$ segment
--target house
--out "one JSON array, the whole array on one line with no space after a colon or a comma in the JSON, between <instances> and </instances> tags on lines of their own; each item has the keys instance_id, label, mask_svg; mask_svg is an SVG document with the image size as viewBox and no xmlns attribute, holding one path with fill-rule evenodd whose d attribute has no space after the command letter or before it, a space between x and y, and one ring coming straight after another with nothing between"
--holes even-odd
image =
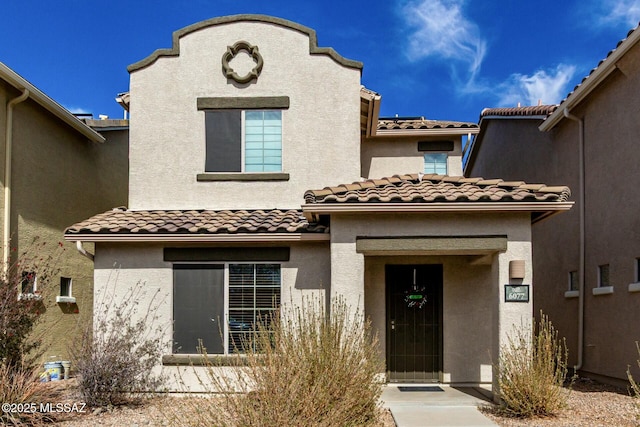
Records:
<instances>
[{"instance_id":1,"label":"house","mask_svg":"<svg viewBox=\"0 0 640 427\"><path fill-rule=\"evenodd\" d=\"M559 105L485 109L480 116L480 129L464 172L468 175L500 176L504 178L567 184L574 190L575 207L567 214L533 228L534 299L536 310L542 309L567 340L571 363L583 375L607 382L626 384L628 365L638 377L636 341L640 338L640 293L640 218L637 213L640 194L639 151L634 139L640 130L640 101L637 96L640 86L640 31L636 27Z\"/></svg>"},{"instance_id":2,"label":"house","mask_svg":"<svg viewBox=\"0 0 640 427\"><path fill-rule=\"evenodd\" d=\"M258 316L274 310L274 301L297 305L305 295L323 298L341 297L370 318L380 334L389 382L435 382L491 386L500 349L513 325L529 324L532 314L531 224L571 208L568 188L462 177L462 140L477 132L476 124L427 120L421 117L378 119L380 95L361 86L362 63L342 57L331 48L318 47L315 31L291 21L260 15L237 15L206 20L174 32L173 44L130 66L130 165L128 209L113 209L68 227L64 238L73 242L95 242L95 292L110 288L116 299L137 283L144 283L148 295L167 295L159 307L162 324L158 339L167 343L162 366L174 374L196 354L197 339L202 338L209 353L229 354Z\"/></svg>"},{"instance_id":3,"label":"house","mask_svg":"<svg viewBox=\"0 0 640 427\"><path fill-rule=\"evenodd\" d=\"M23 252L29 252L29 257L44 258L54 256L53 276L43 277L37 272L24 271L29 278L22 283L21 298L37 298L44 296L43 305L44 313L35 334L44 338L44 356L68 359L69 344L79 339L78 325L90 322L92 314L93 276L93 263L87 259L79 257L74 247L63 240L64 229L70 224L114 206L127 204L127 138L107 138L80 120L10 68L0 62L0 151L2 155L2 209L0 216L3 223L2 234L3 274L15 263Z\"/></svg>"}]
</instances>

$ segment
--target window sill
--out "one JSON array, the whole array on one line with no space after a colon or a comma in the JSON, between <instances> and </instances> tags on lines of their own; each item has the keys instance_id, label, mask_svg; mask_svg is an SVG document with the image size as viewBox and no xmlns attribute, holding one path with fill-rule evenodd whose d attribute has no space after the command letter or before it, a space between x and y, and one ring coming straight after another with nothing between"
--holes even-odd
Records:
<instances>
[{"instance_id":1,"label":"window sill","mask_svg":"<svg viewBox=\"0 0 640 427\"><path fill-rule=\"evenodd\" d=\"M613 286L608 286L606 287L601 287L593 288L592 291L593 295L602 295L613 294L614 290Z\"/></svg>"},{"instance_id":2,"label":"window sill","mask_svg":"<svg viewBox=\"0 0 640 427\"><path fill-rule=\"evenodd\" d=\"M67 296L56 296L56 303L76 303L76 299L75 297Z\"/></svg>"},{"instance_id":3,"label":"window sill","mask_svg":"<svg viewBox=\"0 0 640 427\"><path fill-rule=\"evenodd\" d=\"M209 355L205 356L198 354L174 354L170 355L162 355L162 365L165 366L242 366L247 366L247 360L245 356L241 355Z\"/></svg>"},{"instance_id":4,"label":"window sill","mask_svg":"<svg viewBox=\"0 0 640 427\"><path fill-rule=\"evenodd\" d=\"M564 296L566 298L575 298L579 297L579 292L580 291L576 290L565 291Z\"/></svg>"},{"instance_id":5,"label":"window sill","mask_svg":"<svg viewBox=\"0 0 640 427\"><path fill-rule=\"evenodd\" d=\"M246 173L248 172L208 172L208 173L197 174L197 181L201 182L206 181L288 181L290 177L288 173L268 172Z\"/></svg>"},{"instance_id":6,"label":"window sill","mask_svg":"<svg viewBox=\"0 0 640 427\"><path fill-rule=\"evenodd\" d=\"M19 301L24 300L32 300L41 301L43 298L41 294L39 293L21 293L17 296Z\"/></svg>"},{"instance_id":7,"label":"window sill","mask_svg":"<svg viewBox=\"0 0 640 427\"><path fill-rule=\"evenodd\" d=\"M628 285L628 292L640 292L640 282L636 282L638 283L632 283Z\"/></svg>"}]
</instances>

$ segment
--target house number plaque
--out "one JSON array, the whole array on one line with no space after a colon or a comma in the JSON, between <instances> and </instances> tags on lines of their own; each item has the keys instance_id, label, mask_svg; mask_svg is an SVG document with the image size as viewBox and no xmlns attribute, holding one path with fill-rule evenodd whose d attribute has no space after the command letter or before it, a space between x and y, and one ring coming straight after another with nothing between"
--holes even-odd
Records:
<instances>
[{"instance_id":1,"label":"house number plaque","mask_svg":"<svg viewBox=\"0 0 640 427\"><path fill-rule=\"evenodd\" d=\"M505 302L529 302L529 285L505 285Z\"/></svg>"}]
</instances>

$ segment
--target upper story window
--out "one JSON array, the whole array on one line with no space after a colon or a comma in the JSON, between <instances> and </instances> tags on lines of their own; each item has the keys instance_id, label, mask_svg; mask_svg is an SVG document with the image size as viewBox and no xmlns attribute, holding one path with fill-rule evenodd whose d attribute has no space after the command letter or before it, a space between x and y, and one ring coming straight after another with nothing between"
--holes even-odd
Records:
<instances>
[{"instance_id":1,"label":"upper story window","mask_svg":"<svg viewBox=\"0 0 640 427\"><path fill-rule=\"evenodd\" d=\"M205 111L206 139L206 149L205 172L282 172L282 112L274 110L229 110L225 111Z\"/></svg>"},{"instance_id":2,"label":"upper story window","mask_svg":"<svg viewBox=\"0 0 640 427\"><path fill-rule=\"evenodd\" d=\"M204 174L198 174L198 180L288 180L288 174L284 173L282 161L283 151L283 110L289 109L289 97L241 97L219 98L197 98L198 110L204 111L205 121L206 153Z\"/></svg>"},{"instance_id":3,"label":"upper story window","mask_svg":"<svg viewBox=\"0 0 640 427\"><path fill-rule=\"evenodd\" d=\"M573 271L569 272L569 291L578 291L579 289L579 283L578 272L576 271Z\"/></svg>"},{"instance_id":4,"label":"upper story window","mask_svg":"<svg viewBox=\"0 0 640 427\"><path fill-rule=\"evenodd\" d=\"M447 153L424 153L424 174L432 174L447 175Z\"/></svg>"},{"instance_id":5,"label":"upper story window","mask_svg":"<svg viewBox=\"0 0 640 427\"><path fill-rule=\"evenodd\" d=\"M610 269L609 264L604 264L606 265L600 265L598 268L598 287L609 287L610 285L610 276L609 278Z\"/></svg>"}]
</instances>

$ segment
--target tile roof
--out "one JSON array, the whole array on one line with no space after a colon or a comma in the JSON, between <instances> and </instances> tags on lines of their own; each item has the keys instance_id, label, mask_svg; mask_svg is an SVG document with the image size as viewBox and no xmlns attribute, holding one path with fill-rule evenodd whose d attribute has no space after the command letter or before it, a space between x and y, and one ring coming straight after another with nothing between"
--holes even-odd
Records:
<instances>
[{"instance_id":1,"label":"tile roof","mask_svg":"<svg viewBox=\"0 0 640 427\"><path fill-rule=\"evenodd\" d=\"M606 57L599 61L598 65L590 71L588 75L583 78L574 88L560 103L561 105L576 92L594 73L602 65L606 62L609 57L615 53L622 44L626 42L635 31L640 31L640 22L639 25L629 31L628 32L626 38L622 39L617 43L616 47L607 53Z\"/></svg>"},{"instance_id":2,"label":"tile roof","mask_svg":"<svg viewBox=\"0 0 640 427\"><path fill-rule=\"evenodd\" d=\"M386 178L365 180L365 181L325 188L321 190L309 190L304 194L305 202L309 204L326 203L444 203L467 202L563 202L567 201L570 195L569 187L550 187L543 184L527 184L523 182L506 182L500 179L487 180L480 178L453 177L433 174L412 174L410 175L396 175Z\"/></svg>"},{"instance_id":3,"label":"tile roof","mask_svg":"<svg viewBox=\"0 0 640 427\"><path fill-rule=\"evenodd\" d=\"M537 106L511 107L495 108L486 108L482 110L480 117L495 116L547 116L553 113L557 109L558 105L539 105Z\"/></svg>"},{"instance_id":4,"label":"tile roof","mask_svg":"<svg viewBox=\"0 0 640 427\"><path fill-rule=\"evenodd\" d=\"M65 231L65 235L95 234L225 234L262 233L324 233L329 231L326 226L315 224L310 224L305 218L300 210L182 210L152 210L132 211L121 209L115 209L95 216L73 225Z\"/></svg>"},{"instance_id":5,"label":"tile roof","mask_svg":"<svg viewBox=\"0 0 640 427\"><path fill-rule=\"evenodd\" d=\"M430 120L419 117L420 118L379 118L377 130L399 130L422 129L448 129L471 128L478 128L477 123L475 123L435 120Z\"/></svg>"}]
</instances>

